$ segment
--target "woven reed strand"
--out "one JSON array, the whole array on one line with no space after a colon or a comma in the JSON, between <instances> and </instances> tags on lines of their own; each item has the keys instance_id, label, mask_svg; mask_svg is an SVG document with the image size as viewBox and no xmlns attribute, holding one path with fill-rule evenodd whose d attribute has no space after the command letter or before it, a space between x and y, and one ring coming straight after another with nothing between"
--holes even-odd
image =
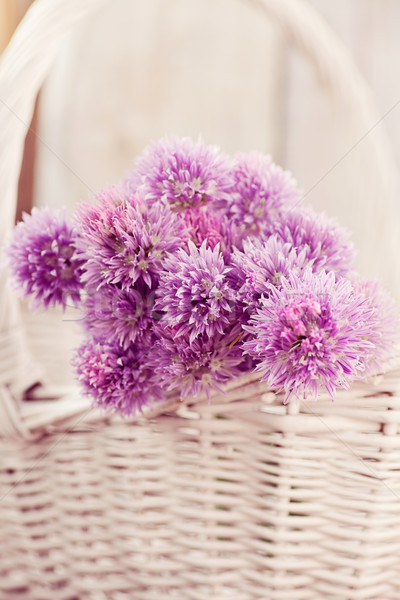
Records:
<instances>
[{"instance_id":1,"label":"woven reed strand","mask_svg":"<svg viewBox=\"0 0 400 600\"><path fill-rule=\"evenodd\" d=\"M203 600L227 598L243 600L399 599L400 577L398 567L400 515L400 437L395 435L400 421L400 395L399 372L381 382L371 397L371 386L359 386L352 392L343 392L333 406L329 399L285 407L261 388L249 399L243 386L236 400L227 403L225 397L179 409L178 413L132 424L113 418L95 426L78 426L66 435L59 432L45 434L38 445L11 439L0 441L1 520L0 525L0 600L83 600L108 599L157 600L161 597L177 600Z\"/></svg>"}]
</instances>

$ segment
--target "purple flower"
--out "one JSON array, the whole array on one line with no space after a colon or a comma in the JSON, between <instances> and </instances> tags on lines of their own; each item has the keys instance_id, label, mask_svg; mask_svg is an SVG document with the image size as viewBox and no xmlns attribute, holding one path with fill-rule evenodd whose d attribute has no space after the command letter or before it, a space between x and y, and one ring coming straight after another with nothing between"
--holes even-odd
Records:
<instances>
[{"instance_id":1,"label":"purple flower","mask_svg":"<svg viewBox=\"0 0 400 600\"><path fill-rule=\"evenodd\" d=\"M174 211L182 211L189 207L196 207L207 204L214 200L226 200L232 184L232 178L230 172L230 160L215 147L205 145L201 140L193 142L190 138L163 138L158 142L147 147L141 157L136 161L135 169L124 186L131 190L139 190L150 205L159 202L166 204Z\"/></svg>"},{"instance_id":2,"label":"purple flower","mask_svg":"<svg viewBox=\"0 0 400 600\"><path fill-rule=\"evenodd\" d=\"M381 372L390 366L394 359L398 358L400 350L400 310L398 305L390 295L384 290L379 282L358 278L353 281L354 293L363 295L366 299L367 305L373 309L373 314L370 318L371 333L368 340L373 343L374 348L366 367L368 374L376 374Z\"/></svg>"},{"instance_id":3,"label":"purple flower","mask_svg":"<svg viewBox=\"0 0 400 600\"><path fill-rule=\"evenodd\" d=\"M175 335L180 336L184 335L188 337L191 344L199 335L206 334L211 337L217 333L223 334L224 330L232 321L232 309L231 305L234 298L233 291L227 279L230 268L225 265L218 243L213 250L207 246L205 241L199 249L189 240L188 245L188 253L181 249L177 253L166 258L163 264L164 270L161 274L160 283L157 293L156 309L162 312L164 322L172 327L176 327Z\"/></svg>"},{"instance_id":4,"label":"purple flower","mask_svg":"<svg viewBox=\"0 0 400 600\"><path fill-rule=\"evenodd\" d=\"M242 373L240 366L244 359L238 342L243 335L240 325L236 325L226 334L217 333L211 338L205 335L199 336L189 345L186 340L177 335L175 330L160 323L158 330L160 338L155 345L153 357L155 376L159 378L161 385L169 391L178 389L182 399L189 395L196 396L203 392L209 397L210 390L214 389L221 390L221 386L234 377Z\"/></svg>"},{"instance_id":5,"label":"purple flower","mask_svg":"<svg viewBox=\"0 0 400 600\"><path fill-rule=\"evenodd\" d=\"M354 255L353 244L348 241L349 235L346 230L338 226L335 220L328 218L325 214L317 213L309 207L290 211L273 222L269 232L278 236L283 242L291 244L299 253L302 249L306 249L306 258L311 261L313 270L317 271L322 269L335 271L338 275L346 275L350 270Z\"/></svg>"},{"instance_id":6,"label":"purple flower","mask_svg":"<svg viewBox=\"0 0 400 600\"><path fill-rule=\"evenodd\" d=\"M300 197L296 182L288 171L286 172L273 162L270 156L257 152L246 154L237 155L233 170L234 182L235 180L233 191L229 197L216 201L216 206L239 226L245 235L257 235L273 222L277 215L291 208L299 201Z\"/></svg>"},{"instance_id":7,"label":"purple flower","mask_svg":"<svg viewBox=\"0 0 400 600\"><path fill-rule=\"evenodd\" d=\"M209 208L205 210L197 208L198 209L188 209L183 214L183 220L189 236L196 246L200 247L205 240L207 246L213 250L218 243L225 262L229 262L232 251L234 247L242 247L242 240L237 227L232 221L230 221L223 215L212 213Z\"/></svg>"},{"instance_id":8,"label":"purple flower","mask_svg":"<svg viewBox=\"0 0 400 600\"><path fill-rule=\"evenodd\" d=\"M116 285L128 292L138 280L142 280L149 288L154 287L158 280L163 258L167 253L176 251L184 242L184 233L182 221L175 218L168 208L158 205L148 208L138 195L128 198L122 196L117 187L98 196L99 204L82 206L77 215L81 230L80 252L85 261L85 280L90 288L99 289L106 285Z\"/></svg>"},{"instance_id":9,"label":"purple flower","mask_svg":"<svg viewBox=\"0 0 400 600\"><path fill-rule=\"evenodd\" d=\"M77 237L77 232L66 216L65 211L54 212L47 208L39 209L33 208L31 215L23 213L23 221L19 222L14 230L12 239L8 247L8 257L10 272L16 287L23 296L33 295L32 305L36 307L42 306L46 308L59 304L65 308L67 302L71 301L75 304L79 302L82 285L82 261L78 258L76 249Z\"/></svg>"},{"instance_id":10,"label":"purple flower","mask_svg":"<svg viewBox=\"0 0 400 600\"><path fill-rule=\"evenodd\" d=\"M150 291L144 283L137 282L130 290L126 291L112 285L104 286L99 290L89 293L84 305L84 324L93 337L106 339L110 342L118 344L127 349L132 342L145 343L150 341L153 324L154 291Z\"/></svg>"},{"instance_id":11,"label":"purple flower","mask_svg":"<svg viewBox=\"0 0 400 600\"><path fill-rule=\"evenodd\" d=\"M238 298L252 313L259 305L259 301L262 295L267 293L270 285L280 287L282 277L288 277L291 272L299 272L313 261L306 261L306 249L302 249L298 252L291 244L285 243L274 234L265 243L256 238L243 241L243 251L235 250L232 256L232 262L233 268L231 274L236 277L238 289Z\"/></svg>"},{"instance_id":12,"label":"purple flower","mask_svg":"<svg viewBox=\"0 0 400 600\"><path fill-rule=\"evenodd\" d=\"M77 377L85 392L94 399L96 405L105 409L109 412L114 411L124 415L132 415L139 411L145 406L151 404L154 399L162 400L161 391L153 376L153 372L149 367L148 359L150 350L145 346L132 345L124 350L120 345L90 340L84 343L77 351L73 361Z\"/></svg>"},{"instance_id":13,"label":"purple flower","mask_svg":"<svg viewBox=\"0 0 400 600\"><path fill-rule=\"evenodd\" d=\"M264 373L262 379L267 381L270 387L285 392L285 402L292 397L305 397L309 394L316 398L320 390L325 389L334 399L336 388L349 388L349 382L362 376L374 346L369 340L373 329L369 323L374 311L362 294L355 293L349 280L341 279L336 282L334 273L321 272L315 275L308 269L301 278L293 274L286 279L282 277L281 288L271 286L268 297L262 299L262 306L244 327L254 338L243 342L243 350L259 362L256 370Z\"/></svg>"}]
</instances>

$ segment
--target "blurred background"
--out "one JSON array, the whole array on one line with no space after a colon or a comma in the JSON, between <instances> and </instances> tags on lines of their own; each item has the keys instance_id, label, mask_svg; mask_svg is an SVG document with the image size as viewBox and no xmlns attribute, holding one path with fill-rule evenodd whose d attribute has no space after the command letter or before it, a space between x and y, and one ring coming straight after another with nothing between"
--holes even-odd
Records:
<instances>
[{"instance_id":1,"label":"blurred background","mask_svg":"<svg viewBox=\"0 0 400 600\"><path fill-rule=\"evenodd\" d=\"M201 132L208 141L217 142L229 151L258 147L273 153L278 161L289 163L305 188L311 173L303 173L304 160L298 154L298 146L304 147L301 134L307 131L307 151L310 165L320 161L320 150L313 156L313 146L317 144L318 120L323 121L329 113L329 106L324 109L318 103L320 92L311 70L289 48L275 27L247 8L244 2L228 0L150 0L145 3L135 0L114 0L77 36L81 45L73 41L55 66L44 94L47 103L48 89L60 85L57 98L58 114L40 115L56 129L55 117L68 110L69 126L74 118L82 117L69 134L89 144L89 127L96 125L97 133L91 141L98 149L92 160L97 164L104 150L111 138L113 143L114 161L106 155L106 164L88 176L95 188L110 177L113 182L126 168L126 154L131 159L151 137L157 137L167 131L191 135ZM400 3L395 0L307 0L325 18L344 42L374 93L378 107L383 115L400 97L398 25L400 21ZM0 52L4 48L32 0L0 0ZM400 121L397 114L391 114L385 123L400 158ZM86 168L80 155L74 162L83 172ZM87 122L85 99L90 103L91 119ZM108 124L112 131L103 131L99 141L99 127ZM51 133L55 140L60 131Z\"/></svg>"},{"instance_id":2,"label":"blurred background","mask_svg":"<svg viewBox=\"0 0 400 600\"><path fill-rule=\"evenodd\" d=\"M228 152L256 149L271 153L277 162L292 170L313 206L336 216L357 234L357 216L351 216L351 197L363 191L360 173L353 174L352 156L325 177L331 168L364 132L349 132L349 124L320 85L307 61L287 43L280 29L240 0L113 0L78 30L64 47L40 95L33 126L48 147L29 135L21 179L20 205L28 208L31 204L72 205L102 187L118 181L131 166L134 158L149 141L168 133L195 136L201 134L207 143L215 143ZM325 19L343 41L373 92L379 115L383 115L400 99L399 52L400 2L393 0L307 0L309 4ZM27 0L0 0L0 50L4 47L31 2ZM398 109L391 112L380 126L388 130L396 155L400 159L400 122Z\"/></svg>"},{"instance_id":3,"label":"blurred background","mask_svg":"<svg viewBox=\"0 0 400 600\"><path fill-rule=\"evenodd\" d=\"M398 195L390 196L376 185L379 165L374 164L374 134L384 130L389 136L397 165L400 159L400 38L398 34L400 19L400 1L392 0L304 0L303 8L312 7L339 37L371 89L376 105L376 116L368 122L356 120L354 110L339 104L317 77L311 62L289 42L276 21L272 22L244 0L115 0L107 3L68 37L40 93L26 145L20 180L18 216L33 204L72 207L103 187L118 182L132 166L135 158L150 141L169 133L202 138L230 153L255 149L271 154L276 161L293 172L309 203L335 217L351 231L359 252L358 265L368 277L381 276L388 288L399 294L400 202ZM0 50L3 50L31 2L27 0L0 0Z\"/></svg>"}]
</instances>

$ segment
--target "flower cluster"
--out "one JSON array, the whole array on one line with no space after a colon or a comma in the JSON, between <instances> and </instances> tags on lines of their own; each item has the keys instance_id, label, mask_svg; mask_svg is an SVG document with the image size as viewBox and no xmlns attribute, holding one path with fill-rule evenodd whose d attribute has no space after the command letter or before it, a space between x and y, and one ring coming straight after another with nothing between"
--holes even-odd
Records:
<instances>
[{"instance_id":1,"label":"flower cluster","mask_svg":"<svg viewBox=\"0 0 400 600\"><path fill-rule=\"evenodd\" d=\"M285 400L328 393L334 398L337 388L347 388L353 380L380 371L394 354L399 332L399 308L376 282L364 281L355 272L352 263L354 251L347 234L336 222L301 204L301 195L292 176L261 153L242 154L230 159L216 148L188 139L166 138L146 149L127 178L121 184L98 194L94 202L80 206L71 220L63 213L52 213L49 209L35 210L18 225L8 249L9 261L16 285L24 295L32 295L35 304L46 307L71 300L81 306L87 338L73 359L78 381L99 406L128 416L171 393L184 397L208 394L253 367L274 391L283 392Z\"/></svg>"}]
</instances>

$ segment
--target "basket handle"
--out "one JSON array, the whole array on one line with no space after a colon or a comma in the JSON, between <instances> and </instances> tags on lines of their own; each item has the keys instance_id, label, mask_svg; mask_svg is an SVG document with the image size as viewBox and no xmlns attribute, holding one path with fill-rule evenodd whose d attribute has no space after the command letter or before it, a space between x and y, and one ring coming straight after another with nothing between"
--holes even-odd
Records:
<instances>
[{"instance_id":1,"label":"basket handle","mask_svg":"<svg viewBox=\"0 0 400 600\"><path fill-rule=\"evenodd\" d=\"M32 116L36 96L65 38L81 22L101 6L107 0L36 0L28 11L15 33L0 62L0 188L2 192L2 218L0 226L0 244L3 245L13 225L16 206L18 181L23 153L25 135ZM304 0L241 0L277 21L300 52L304 54L313 65L324 87L343 105L352 111L352 117L366 129L378 120L369 92L346 50L331 30ZM21 319L13 296L9 290L6 271L3 265L0 270L0 381L2 410L9 418L0 419L0 435L10 435L10 429L27 438L32 432L24 424L24 418L19 407L15 408L14 399L21 399L23 390L28 388L39 376L39 372L26 349ZM388 211L396 209L397 171L385 134L376 130L371 153L377 187L387 200ZM60 407L54 402L47 405L47 423L60 419ZM398 256L399 241L390 235L387 242ZM87 411L87 399L81 399L81 408L75 405L74 414ZM65 418L68 422L68 410L66 405ZM2 428L2 422L9 424Z\"/></svg>"},{"instance_id":2,"label":"basket handle","mask_svg":"<svg viewBox=\"0 0 400 600\"><path fill-rule=\"evenodd\" d=\"M31 120L37 95L66 37L85 18L99 8L106 0L37 0L30 7L0 59L0 188L2 192L2 217L0 221L0 244L2 249L14 224L17 203L18 183L24 148L25 137ZM16 300L9 287L6 267L2 259L0 266L0 400L1 409L0 435L30 437L30 432L24 424L17 401L22 399L24 391L40 380L43 372L29 354L19 309Z\"/></svg>"}]
</instances>

